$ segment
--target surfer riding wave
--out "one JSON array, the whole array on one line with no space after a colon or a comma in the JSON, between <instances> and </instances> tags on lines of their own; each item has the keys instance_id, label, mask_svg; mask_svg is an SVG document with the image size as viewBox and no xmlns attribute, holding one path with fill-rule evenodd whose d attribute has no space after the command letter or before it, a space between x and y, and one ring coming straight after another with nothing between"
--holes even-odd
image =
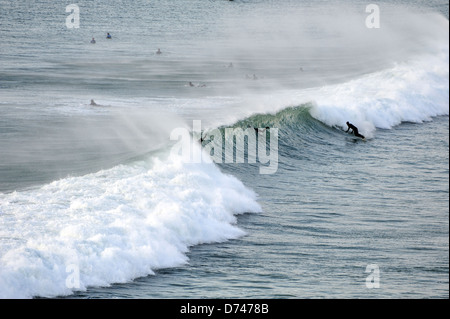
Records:
<instances>
[{"instance_id":1,"label":"surfer riding wave","mask_svg":"<svg viewBox=\"0 0 450 319\"><path fill-rule=\"evenodd\" d=\"M361 139L365 139L365 137L363 135L359 134L358 129L357 127L347 121L346 123L348 127L347 131L346 132L347 134L350 129L351 129L353 134L358 137L363 138Z\"/></svg>"}]
</instances>

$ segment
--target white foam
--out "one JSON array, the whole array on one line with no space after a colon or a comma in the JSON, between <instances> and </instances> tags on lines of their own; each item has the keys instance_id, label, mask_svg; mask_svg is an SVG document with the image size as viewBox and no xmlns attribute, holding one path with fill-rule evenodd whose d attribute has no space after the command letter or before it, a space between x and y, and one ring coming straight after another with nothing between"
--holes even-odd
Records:
<instances>
[{"instance_id":1,"label":"white foam","mask_svg":"<svg viewBox=\"0 0 450 319\"><path fill-rule=\"evenodd\" d=\"M389 129L403 122L413 122L418 123L431 120L432 116L449 115L449 87L448 78L449 74L448 53L448 45L439 55L428 55L411 62L399 64L390 69L375 73L338 85L323 87L312 93L309 98L315 103L311 113L314 117L331 126L346 127L345 122L349 121L357 125L362 133L372 137L376 128Z\"/></svg>"},{"instance_id":2,"label":"white foam","mask_svg":"<svg viewBox=\"0 0 450 319\"><path fill-rule=\"evenodd\" d=\"M189 261L186 255L189 247L196 244L222 241L244 235L243 231L237 227L235 214L260 211L255 194L234 177L223 174L213 163L185 164L177 157L171 157L166 160L156 158L127 166L123 165L81 177L66 178L33 190L0 195L0 298L28 298L34 296L50 296L70 294L74 290L83 290L90 286L104 286L113 283L129 281L137 277L152 274L155 269L182 265Z\"/></svg>"}]
</instances>

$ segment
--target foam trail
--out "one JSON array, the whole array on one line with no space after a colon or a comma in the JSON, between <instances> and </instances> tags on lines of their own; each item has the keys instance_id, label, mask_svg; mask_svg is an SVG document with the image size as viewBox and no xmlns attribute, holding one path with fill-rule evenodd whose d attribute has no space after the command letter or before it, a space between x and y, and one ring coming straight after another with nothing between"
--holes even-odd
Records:
<instances>
[{"instance_id":1,"label":"foam trail","mask_svg":"<svg viewBox=\"0 0 450 319\"><path fill-rule=\"evenodd\" d=\"M189 261L185 254L190 246L202 243L223 241L241 236L245 233L236 226L235 214L247 212L259 212L261 208L256 201L256 195L235 178L224 174L212 163L184 164L179 157L171 156L166 160L155 158L125 166L121 165L89 175L63 179L33 190L0 195L0 294L0 298L29 298L35 296L53 296L70 294L74 290L84 290L90 286L105 286L113 283L130 281L137 277L152 274L155 269L182 265Z\"/></svg>"}]
</instances>

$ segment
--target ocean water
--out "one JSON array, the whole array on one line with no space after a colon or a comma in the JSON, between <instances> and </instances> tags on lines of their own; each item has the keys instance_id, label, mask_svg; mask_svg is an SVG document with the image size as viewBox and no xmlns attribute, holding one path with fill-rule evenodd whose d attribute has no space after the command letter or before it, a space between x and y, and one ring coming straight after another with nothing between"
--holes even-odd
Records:
<instances>
[{"instance_id":1,"label":"ocean water","mask_svg":"<svg viewBox=\"0 0 450 319\"><path fill-rule=\"evenodd\" d=\"M169 1L78 1L79 28L69 28L66 22L68 2L45 1L0 1L0 298L66 297L71 298L448 298L449 276L449 46L448 1L379 1L379 28L367 28L366 1L213 1L191 0ZM244 147L243 163L239 162L239 149L226 134L232 129ZM356 125L366 140L345 133L347 120ZM180 143L187 133L188 144Z\"/></svg>"}]
</instances>

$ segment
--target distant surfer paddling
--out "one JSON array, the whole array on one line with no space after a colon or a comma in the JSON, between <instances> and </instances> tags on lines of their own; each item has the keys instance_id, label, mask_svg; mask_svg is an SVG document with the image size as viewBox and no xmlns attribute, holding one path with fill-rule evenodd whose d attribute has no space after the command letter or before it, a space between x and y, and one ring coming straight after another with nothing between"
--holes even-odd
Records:
<instances>
[{"instance_id":1,"label":"distant surfer paddling","mask_svg":"<svg viewBox=\"0 0 450 319\"><path fill-rule=\"evenodd\" d=\"M357 127L347 121L346 123L348 127L348 128L346 132L347 134L351 128L352 132L354 135L363 139L365 139L365 137L363 135L359 134L358 129Z\"/></svg>"},{"instance_id":2,"label":"distant surfer paddling","mask_svg":"<svg viewBox=\"0 0 450 319\"><path fill-rule=\"evenodd\" d=\"M90 104L92 106L98 106L98 105L92 98Z\"/></svg>"}]
</instances>

